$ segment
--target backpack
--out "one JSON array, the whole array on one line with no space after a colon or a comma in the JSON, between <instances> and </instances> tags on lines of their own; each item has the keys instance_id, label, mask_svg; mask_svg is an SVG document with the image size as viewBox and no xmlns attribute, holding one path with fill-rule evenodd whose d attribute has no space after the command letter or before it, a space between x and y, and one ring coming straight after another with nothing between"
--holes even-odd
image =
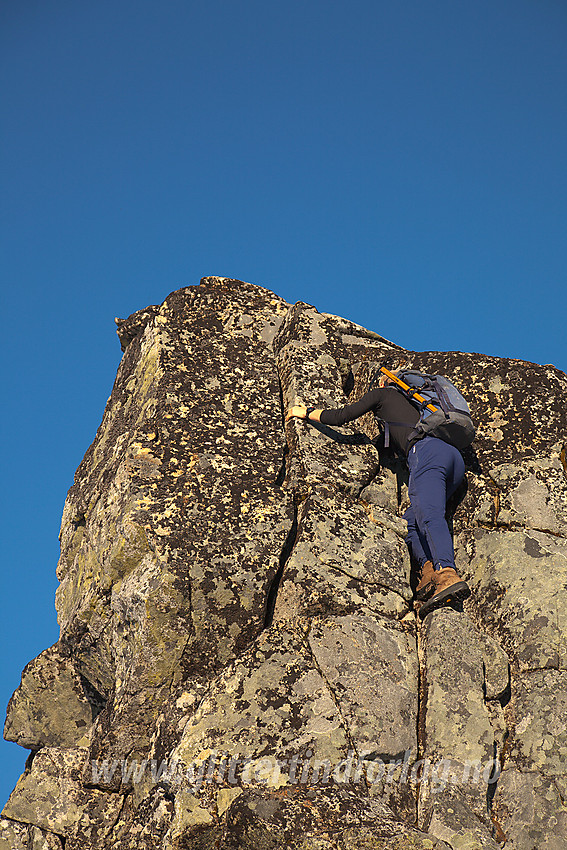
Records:
<instances>
[{"instance_id":1,"label":"backpack","mask_svg":"<svg viewBox=\"0 0 567 850\"><path fill-rule=\"evenodd\" d=\"M420 412L420 419L407 439L409 445L426 436L433 436L441 439L460 450L469 446L475 438L475 428L472 421L468 404L454 384L442 375L430 375L414 370L403 371L395 375L382 366L379 371L385 374L395 382L396 386ZM389 444L389 429L386 421L385 446ZM389 423L408 425L412 423Z\"/></svg>"}]
</instances>

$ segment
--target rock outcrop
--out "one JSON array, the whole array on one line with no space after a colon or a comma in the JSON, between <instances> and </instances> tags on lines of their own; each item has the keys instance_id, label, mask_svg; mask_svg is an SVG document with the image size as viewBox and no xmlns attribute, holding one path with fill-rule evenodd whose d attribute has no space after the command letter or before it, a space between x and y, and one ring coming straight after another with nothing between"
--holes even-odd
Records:
<instances>
[{"instance_id":1,"label":"rock outcrop","mask_svg":"<svg viewBox=\"0 0 567 850\"><path fill-rule=\"evenodd\" d=\"M8 708L4 737L31 750L30 759L0 818L0 848L15 850L153 849L338 850L514 848L567 848L567 546L566 375L552 367L473 354L406 351L369 330L300 302L291 306L266 289L224 278L207 278L124 320L116 320L124 354L101 425L77 472L64 507L56 603L61 632L59 641L27 666ZM385 356L448 375L465 391L478 426L478 439L466 455L468 485L452 508L457 565L474 592L461 611L446 608L417 620L411 599L415 578L405 544L406 476L400 461L375 447L376 425L370 416L339 430L283 419L284 409L297 402L333 407L359 397Z\"/></svg>"}]
</instances>

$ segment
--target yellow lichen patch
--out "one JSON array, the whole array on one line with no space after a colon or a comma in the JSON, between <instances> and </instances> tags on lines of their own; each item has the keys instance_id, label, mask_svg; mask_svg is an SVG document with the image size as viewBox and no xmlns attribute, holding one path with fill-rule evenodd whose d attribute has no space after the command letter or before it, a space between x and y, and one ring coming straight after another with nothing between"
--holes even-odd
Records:
<instances>
[{"instance_id":1,"label":"yellow lichen patch","mask_svg":"<svg viewBox=\"0 0 567 850\"><path fill-rule=\"evenodd\" d=\"M138 458L146 458L150 459L155 462L159 463L159 460L154 456L152 451L149 447L145 447L138 443L132 443L130 450L130 455L133 459Z\"/></svg>"},{"instance_id":2,"label":"yellow lichen patch","mask_svg":"<svg viewBox=\"0 0 567 850\"><path fill-rule=\"evenodd\" d=\"M243 793L241 788L237 787L233 787L231 788L221 788L218 793L216 802L218 815L221 816L226 812L234 800Z\"/></svg>"},{"instance_id":3,"label":"yellow lichen patch","mask_svg":"<svg viewBox=\"0 0 567 850\"><path fill-rule=\"evenodd\" d=\"M213 822L213 818L209 812L200 805L198 799L193 795L188 792L182 791L177 794L175 802L175 814L171 829L171 838L175 840L183 837L188 830L195 827L208 825Z\"/></svg>"},{"instance_id":4,"label":"yellow lichen patch","mask_svg":"<svg viewBox=\"0 0 567 850\"><path fill-rule=\"evenodd\" d=\"M56 608L58 612L58 618L61 623L69 621L80 608L84 600L84 595L93 589L99 582L102 572L102 568L96 553L91 547L85 546L76 553L64 579L56 591Z\"/></svg>"},{"instance_id":5,"label":"yellow lichen patch","mask_svg":"<svg viewBox=\"0 0 567 850\"><path fill-rule=\"evenodd\" d=\"M140 526L132 524L126 524L124 535L115 540L109 553L105 560L105 573L113 583L133 571L138 565L142 559L150 550L145 530Z\"/></svg>"}]
</instances>

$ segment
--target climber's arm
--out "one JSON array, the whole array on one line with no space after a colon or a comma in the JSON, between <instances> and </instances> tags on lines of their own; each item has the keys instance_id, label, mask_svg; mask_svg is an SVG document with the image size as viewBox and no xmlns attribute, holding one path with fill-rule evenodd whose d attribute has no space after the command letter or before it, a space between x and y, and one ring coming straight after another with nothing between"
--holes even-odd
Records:
<instances>
[{"instance_id":1,"label":"climber's arm","mask_svg":"<svg viewBox=\"0 0 567 850\"><path fill-rule=\"evenodd\" d=\"M303 405L292 406L286 416L286 421L294 417L316 421L326 425L340 426L357 418L372 409L380 409L384 396L384 389L376 388L363 395L357 402L337 408L322 409L308 408Z\"/></svg>"},{"instance_id":2,"label":"climber's arm","mask_svg":"<svg viewBox=\"0 0 567 850\"><path fill-rule=\"evenodd\" d=\"M320 416L322 412L322 409L308 408L304 405L291 406L286 415L286 421L288 421L292 418L308 419L312 421L320 422Z\"/></svg>"}]
</instances>

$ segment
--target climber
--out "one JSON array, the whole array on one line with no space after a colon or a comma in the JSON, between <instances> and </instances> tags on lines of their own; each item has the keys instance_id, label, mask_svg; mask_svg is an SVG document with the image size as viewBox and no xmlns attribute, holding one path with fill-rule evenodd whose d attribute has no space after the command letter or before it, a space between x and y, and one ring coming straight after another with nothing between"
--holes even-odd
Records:
<instances>
[{"instance_id":1,"label":"climber","mask_svg":"<svg viewBox=\"0 0 567 850\"><path fill-rule=\"evenodd\" d=\"M456 573L452 538L445 516L447 502L464 478L465 466L460 450L435 436L415 437L408 441L414 425L419 419L419 413L407 398L393 386L388 376L382 375L378 387L369 391L357 402L335 409L317 409L300 405L293 406L287 411L286 422L293 418L306 419L330 426L340 426L357 418L371 410L381 419L388 423L390 438L399 452L406 458L409 471L408 491L410 506L404 515L408 528L406 541L411 552L420 567L420 577L415 594L417 600L424 603L419 610L420 618L438 608L467 598L471 592L468 585Z\"/></svg>"}]
</instances>

